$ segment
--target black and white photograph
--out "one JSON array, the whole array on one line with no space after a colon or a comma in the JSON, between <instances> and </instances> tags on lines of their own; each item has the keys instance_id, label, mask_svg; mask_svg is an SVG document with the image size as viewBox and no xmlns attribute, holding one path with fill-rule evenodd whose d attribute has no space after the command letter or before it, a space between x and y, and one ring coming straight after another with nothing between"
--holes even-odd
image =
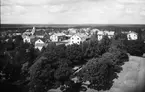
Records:
<instances>
[{"instance_id":1,"label":"black and white photograph","mask_svg":"<svg viewBox=\"0 0 145 92\"><path fill-rule=\"evenodd\" d=\"M145 92L145 0L0 0L0 92Z\"/></svg>"}]
</instances>

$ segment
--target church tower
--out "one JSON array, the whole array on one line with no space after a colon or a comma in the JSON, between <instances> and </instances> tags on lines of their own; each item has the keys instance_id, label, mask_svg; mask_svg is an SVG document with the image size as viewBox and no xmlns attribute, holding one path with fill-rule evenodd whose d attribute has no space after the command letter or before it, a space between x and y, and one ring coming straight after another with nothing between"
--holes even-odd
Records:
<instances>
[{"instance_id":1,"label":"church tower","mask_svg":"<svg viewBox=\"0 0 145 92\"><path fill-rule=\"evenodd\" d=\"M31 32L32 35L34 35L35 31L35 27L34 26Z\"/></svg>"}]
</instances>

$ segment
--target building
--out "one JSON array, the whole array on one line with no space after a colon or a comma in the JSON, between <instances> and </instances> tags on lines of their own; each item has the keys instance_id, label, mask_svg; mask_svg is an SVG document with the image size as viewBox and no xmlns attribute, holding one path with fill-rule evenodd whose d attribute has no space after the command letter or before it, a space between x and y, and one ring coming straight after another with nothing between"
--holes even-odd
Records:
<instances>
[{"instance_id":1,"label":"building","mask_svg":"<svg viewBox=\"0 0 145 92\"><path fill-rule=\"evenodd\" d=\"M60 37L62 36L66 36L65 35L64 33L56 33L50 36L50 40L53 42L58 42Z\"/></svg>"},{"instance_id":2,"label":"building","mask_svg":"<svg viewBox=\"0 0 145 92\"><path fill-rule=\"evenodd\" d=\"M102 40L103 36L105 35L103 31L98 31L97 33L98 37L98 41Z\"/></svg>"},{"instance_id":3,"label":"building","mask_svg":"<svg viewBox=\"0 0 145 92\"><path fill-rule=\"evenodd\" d=\"M138 38L138 34L136 32L130 31L129 32L127 35L127 39L130 40L137 40Z\"/></svg>"},{"instance_id":4,"label":"building","mask_svg":"<svg viewBox=\"0 0 145 92\"><path fill-rule=\"evenodd\" d=\"M79 44L87 39L89 37L87 35L78 33L78 34L73 35L70 39L69 45L70 43L70 45L73 44Z\"/></svg>"},{"instance_id":5,"label":"building","mask_svg":"<svg viewBox=\"0 0 145 92\"><path fill-rule=\"evenodd\" d=\"M45 43L43 39L37 39L35 42L35 49L39 49L41 51L43 47L44 45L45 47Z\"/></svg>"},{"instance_id":6,"label":"building","mask_svg":"<svg viewBox=\"0 0 145 92\"><path fill-rule=\"evenodd\" d=\"M31 43L31 40L29 36L23 36L25 37L21 37L23 38L23 42L26 43L24 42Z\"/></svg>"},{"instance_id":7,"label":"building","mask_svg":"<svg viewBox=\"0 0 145 92\"><path fill-rule=\"evenodd\" d=\"M35 28L34 26L31 32L32 35L34 35L36 29Z\"/></svg>"},{"instance_id":8,"label":"building","mask_svg":"<svg viewBox=\"0 0 145 92\"><path fill-rule=\"evenodd\" d=\"M108 36L108 38L112 38L114 36L115 32L113 31L104 31L104 34Z\"/></svg>"},{"instance_id":9,"label":"building","mask_svg":"<svg viewBox=\"0 0 145 92\"><path fill-rule=\"evenodd\" d=\"M50 36L50 40L53 42L57 42L58 40L58 36L55 34L54 34Z\"/></svg>"},{"instance_id":10,"label":"building","mask_svg":"<svg viewBox=\"0 0 145 92\"><path fill-rule=\"evenodd\" d=\"M32 32L29 30L28 29L22 34L23 42L26 42L31 43L31 38L33 38L33 33L35 29L33 26Z\"/></svg>"}]
</instances>

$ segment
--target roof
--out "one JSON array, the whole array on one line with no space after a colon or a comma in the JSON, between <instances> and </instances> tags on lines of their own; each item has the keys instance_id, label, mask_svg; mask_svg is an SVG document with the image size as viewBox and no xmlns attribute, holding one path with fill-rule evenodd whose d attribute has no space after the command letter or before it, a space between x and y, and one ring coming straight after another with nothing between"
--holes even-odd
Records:
<instances>
[{"instance_id":1,"label":"roof","mask_svg":"<svg viewBox=\"0 0 145 92\"><path fill-rule=\"evenodd\" d=\"M133 31L129 31L128 34L134 33L132 34L137 34L137 33Z\"/></svg>"},{"instance_id":2,"label":"roof","mask_svg":"<svg viewBox=\"0 0 145 92\"><path fill-rule=\"evenodd\" d=\"M104 31L105 34L110 35L114 35L115 32L113 31Z\"/></svg>"},{"instance_id":3,"label":"roof","mask_svg":"<svg viewBox=\"0 0 145 92\"><path fill-rule=\"evenodd\" d=\"M59 36L63 36L67 34L61 33L54 33L53 35Z\"/></svg>"},{"instance_id":4,"label":"roof","mask_svg":"<svg viewBox=\"0 0 145 92\"><path fill-rule=\"evenodd\" d=\"M42 40L45 44L46 39L42 38L38 38L34 37L36 38L31 38L31 42L34 43L39 39Z\"/></svg>"},{"instance_id":5,"label":"roof","mask_svg":"<svg viewBox=\"0 0 145 92\"><path fill-rule=\"evenodd\" d=\"M43 35L41 36L45 35L46 32L43 30L41 30L37 31L39 30L35 31L34 35Z\"/></svg>"},{"instance_id":6,"label":"roof","mask_svg":"<svg viewBox=\"0 0 145 92\"><path fill-rule=\"evenodd\" d=\"M97 34L100 35L104 35L104 32L102 31L98 31Z\"/></svg>"},{"instance_id":7,"label":"roof","mask_svg":"<svg viewBox=\"0 0 145 92\"><path fill-rule=\"evenodd\" d=\"M31 32L25 32L21 35L26 36L31 35Z\"/></svg>"},{"instance_id":8,"label":"roof","mask_svg":"<svg viewBox=\"0 0 145 92\"><path fill-rule=\"evenodd\" d=\"M44 42L45 42L45 39L43 38L36 38L36 40L34 41L41 40Z\"/></svg>"}]
</instances>

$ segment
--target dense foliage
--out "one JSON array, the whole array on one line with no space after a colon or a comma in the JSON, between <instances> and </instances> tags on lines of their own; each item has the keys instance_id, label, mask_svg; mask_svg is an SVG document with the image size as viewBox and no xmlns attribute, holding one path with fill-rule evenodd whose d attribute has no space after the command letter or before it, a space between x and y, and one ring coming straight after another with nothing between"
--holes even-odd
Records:
<instances>
[{"instance_id":1,"label":"dense foliage","mask_svg":"<svg viewBox=\"0 0 145 92\"><path fill-rule=\"evenodd\" d=\"M114 39L112 40L106 36L99 42L96 40L90 40L79 45L75 44L68 46L61 45L57 46L53 43L48 45L44 54L45 55L41 55L46 59L35 61L40 63L33 64L31 68L30 69L30 82L29 84L30 88L30 92L45 92L50 89L60 87L62 91L67 92L78 92L82 89L84 81L89 81L90 83L91 84L86 87L92 88L98 90L108 90L112 86L114 77L115 78L117 78L117 74L122 70L121 65L126 61L128 61L128 55L127 55L125 50L124 49L123 41ZM77 72L73 68L77 66L81 66L81 70ZM78 82L71 80L75 77L77 77Z\"/></svg>"},{"instance_id":2,"label":"dense foliage","mask_svg":"<svg viewBox=\"0 0 145 92\"><path fill-rule=\"evenodd\" d=\"M35 50L33 45L27 43L23 43L22 37L20 36L14 36L14 37L2 39L0 41L0 83L3 84L4 84L3 86L5 89L4 85L9 85L9 86L21 84L21 83L17 81L25 81L28 74L28 68L35 62L33 62L34 60L38 55L37 51ZM25 68L24 66L25 64Z\"/></svg>"}]
</instances>

